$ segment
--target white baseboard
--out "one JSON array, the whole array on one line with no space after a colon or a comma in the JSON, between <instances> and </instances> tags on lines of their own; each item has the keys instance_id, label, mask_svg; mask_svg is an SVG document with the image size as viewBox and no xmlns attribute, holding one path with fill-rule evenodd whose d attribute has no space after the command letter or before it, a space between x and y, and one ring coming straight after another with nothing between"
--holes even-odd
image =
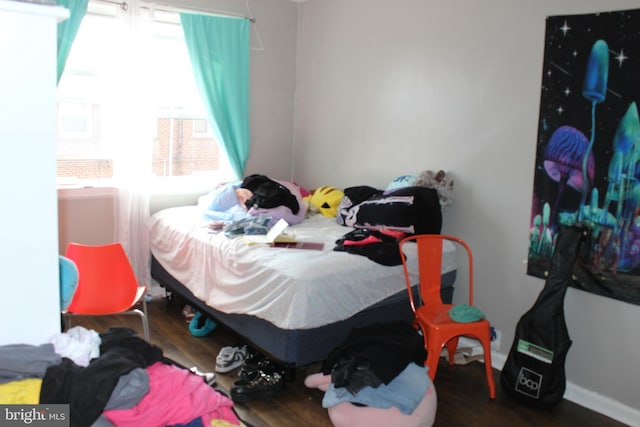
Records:
<instances>
[{"instance_id":1,"label":"white baseboard","mask_svg":"<svg viewBox=\"0 0 640 427\"><path fill-rule=\"evenodd\" d=\"M640 427L640 409L630 407L623 404L610 398L578 386L570 382L567 382L564 398L577 404L607 416L615 420L633 427ZM502 353L492 351L492 366L496 369L501 370L506 361L507 355ZM499 387L498 383L495 387Z\"/></svg>"}]
</instances>

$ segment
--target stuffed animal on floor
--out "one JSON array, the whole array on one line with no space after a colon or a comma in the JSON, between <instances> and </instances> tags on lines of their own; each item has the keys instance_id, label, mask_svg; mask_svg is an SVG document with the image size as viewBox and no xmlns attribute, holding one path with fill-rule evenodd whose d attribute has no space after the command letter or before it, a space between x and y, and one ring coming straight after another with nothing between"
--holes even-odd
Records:
<instances>
[{"instance_id":1,"label":"stuffed animal on floor","mask_svg":"<svg viewBox=\"0 0 640 427\"><path fill-rule=\"evenodd\" d=\"M427 391L418 405L411 415L404 414L396 407L385 409L367 406L358 406L348 402L342 402L328 408L329 417L335 427L387 427L391 426L414 427L431 427L434 423L437 407L437 397L435 388L426 374L424 379L430 383ZM331 386L331 376L320 373L308 375L304 382L305 386L325 391Z\"/></svg>"}]
</instances>

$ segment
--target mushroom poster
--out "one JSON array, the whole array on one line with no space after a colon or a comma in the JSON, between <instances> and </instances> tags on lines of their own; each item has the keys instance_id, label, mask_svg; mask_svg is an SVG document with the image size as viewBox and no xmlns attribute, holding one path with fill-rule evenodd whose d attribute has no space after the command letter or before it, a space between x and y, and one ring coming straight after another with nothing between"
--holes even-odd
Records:
<instances>
[{"instance_id":1,"label":"mushroom poster","mask_svg":"<svg viewBox=\"0 0 640 427\"><path fill-rule=\"evenodd\" d=\"M533 195L530 222L527 274L545 279L549 273L556 238L562 227L582 227L583 239L571 286L584 291L634 304L640 305L640 122L638 108L640 97L640 9L575 15L551 16L546 19L545 41Z\"/></svg>"}]
</instances>

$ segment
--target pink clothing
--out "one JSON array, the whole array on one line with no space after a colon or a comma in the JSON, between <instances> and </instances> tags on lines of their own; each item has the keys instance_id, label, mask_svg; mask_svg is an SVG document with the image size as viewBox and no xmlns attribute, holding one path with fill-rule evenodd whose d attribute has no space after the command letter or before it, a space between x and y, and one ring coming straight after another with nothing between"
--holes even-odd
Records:
<instances>
[{"instance_id":1,"label":"pink clothing","mask_svg":"<svg viewBox=\"0 0 640 427\"><path fill-rule=\"evenodd\" d=\"M147 427L186 424L200 417L204 425L211 425L212 420L220 419L235 425L241 425L232 408L233 404L231 400L205 384L202 378L186 370L159 362L157 362L147 368L149 379L149 391L135 407L128 409L109 410L102 413L116 426Z\"/></svg>"},{"instance_id":2,"label":"pink clothing","mask_svg":"<svg viewBox=\"0 0 640 427\"><path fill-rule=\"evenodd\" d=\"M382 239L372 235L360 240L344 240L343 243L344 246L362 246L374 243L377 243L382 242Z\"/></svg>"}]
</instances>

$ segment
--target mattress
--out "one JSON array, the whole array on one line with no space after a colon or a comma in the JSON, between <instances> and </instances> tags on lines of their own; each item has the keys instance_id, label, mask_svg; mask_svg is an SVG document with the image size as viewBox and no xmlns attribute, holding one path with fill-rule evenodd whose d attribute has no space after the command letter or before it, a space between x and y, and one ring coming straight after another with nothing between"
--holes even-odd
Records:
<instances>
[{"instance_id":1,"label":"mattress","mask_svg":"<svg viewBox=\"0 0 640 427\"><path fill-rule=\"evenodd\" d=\"M242 237L228 237L221 233L213 233L197 205L165 209L154 214L149 223L151 251L155 259L168 273L189 289L194 296L220 312L231 314L248 314L264 320L282 329L295 330L315 328L347 319L366 308L376 304L406 288L402 266L385 266L374 262L363 256L334 251L335 241L353 229L336 224L334 219L316 215L288 228L287 233L299 242L323 243L323 250L314 250L272 247L267 245L248 245ZM456 270L455 247L449 243L444 250L442 274ZM412 283L417 283L417 269L415 249L412 244L411 250L406 252Z\"/></svg>"}]
</instances>

